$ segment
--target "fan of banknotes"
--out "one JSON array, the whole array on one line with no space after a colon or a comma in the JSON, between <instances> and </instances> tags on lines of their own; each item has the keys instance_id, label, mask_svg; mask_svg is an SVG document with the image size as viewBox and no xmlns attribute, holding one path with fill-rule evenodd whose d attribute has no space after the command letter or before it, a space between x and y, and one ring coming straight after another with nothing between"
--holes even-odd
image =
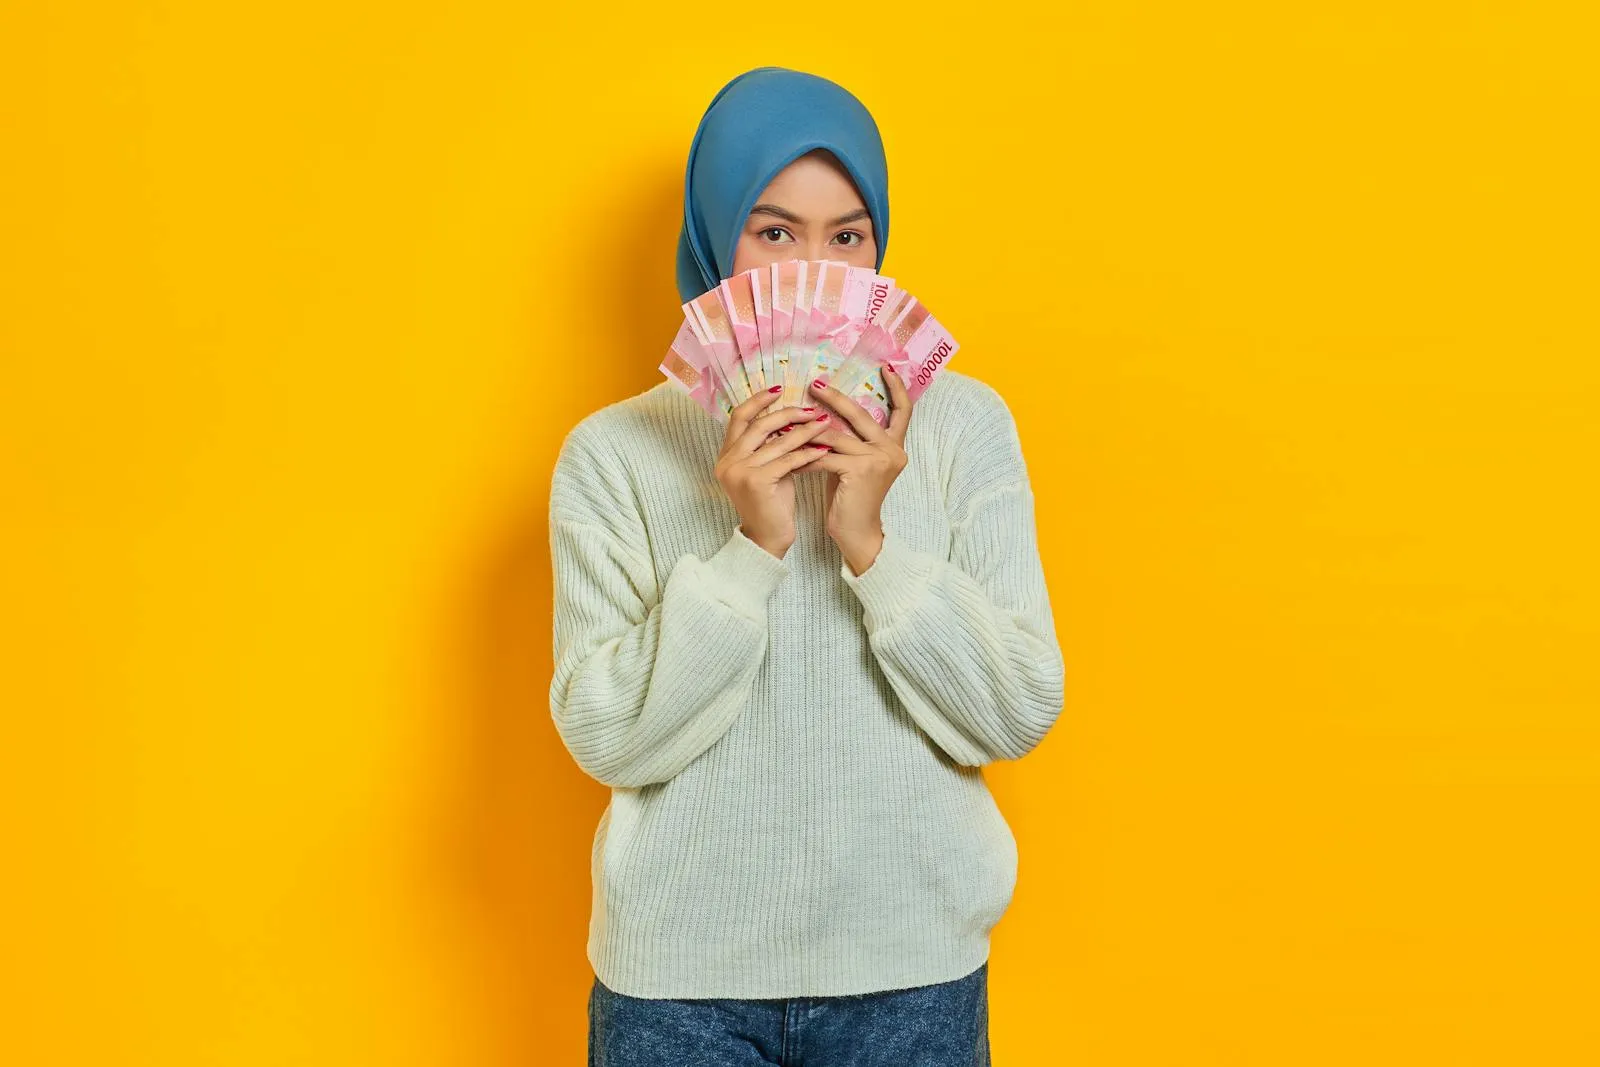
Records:
<instances>
[{"instance_id":1,"label":"fan of banknotes","mask_svg":"<svg viewBox=\"0 0 1600 1067\"><path fill-rule=\"evenodd\" d=\"M781 385L781 392L772 394L777 407L815 403L806 388L818 376L850 397L880 425L887 426L891 400L881 373L886 366L901 377L913 402L958 349L957 343L917 299L875 271L834 261L789 260L741 272L683 305L685 320L660 365L661 372L686 391L711 417L725 423L733 407L752 395Z\"/></svg>"}]
</instances>

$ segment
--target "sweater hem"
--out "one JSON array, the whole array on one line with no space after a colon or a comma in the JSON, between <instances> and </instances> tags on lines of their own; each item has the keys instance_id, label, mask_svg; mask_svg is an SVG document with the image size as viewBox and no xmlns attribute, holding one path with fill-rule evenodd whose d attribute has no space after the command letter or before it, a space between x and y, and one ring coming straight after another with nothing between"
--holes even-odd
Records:
<instances>
[{"instance_id":1,"label":"sweater hem","mask_svg":"<svg viewBox=\"0 0 1600 1067\"><path fill-rule=\"evenodd\" d=\"M991 943L986 934L948 945L945 950L931 953L893 952L867 959L837 960L826 964L813 958L776 968L766 965L758 972L727 967L722 961L740 951L733 945L720 955L716 943L685 944L676 955L662 945L656 952L631 958L616 950L598 950L590 943L585 954L597 979L615 993L642 999L767 999L863 995L923 987L966 977L990 959Z\"/></svg>"}]
</instances>

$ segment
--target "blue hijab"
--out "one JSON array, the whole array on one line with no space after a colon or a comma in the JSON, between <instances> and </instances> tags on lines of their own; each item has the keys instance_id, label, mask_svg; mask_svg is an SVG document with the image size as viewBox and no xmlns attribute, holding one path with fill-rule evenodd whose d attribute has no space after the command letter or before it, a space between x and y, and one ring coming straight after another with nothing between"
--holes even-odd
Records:
<instances>
[{"instance_id":1,"label":"blue hijab","mask_svg":"<svg viewBox=\"0 0 1600 1067\"><path fill-rule=\"evenodd\" d=\"M889 233L886 157L876 124L862 102L840 86L819 76L779 67L760 67L737 76L716 94L703 116L691 144L685 178L685 210L677 257L677 287L684 303L709 290L730 274L741 230L758 196L785 166L816 148L828 149L848 171L870 214L877 246L877 267L881 269Z\"/></svg>"}]
</instances>

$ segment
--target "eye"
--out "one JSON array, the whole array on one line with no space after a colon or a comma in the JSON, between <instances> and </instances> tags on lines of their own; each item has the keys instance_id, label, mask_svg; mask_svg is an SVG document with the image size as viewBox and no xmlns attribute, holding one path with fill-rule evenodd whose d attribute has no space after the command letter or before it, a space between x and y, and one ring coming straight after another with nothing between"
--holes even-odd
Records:
<instances>
[{"instance_id":1,"label":"eye","mask_svg":"<svg viewBox=\"0 0 1600 1067\"><path fill-rule=\"evenodd\" d=\"M844 231L835 238L854 237L855 241L846 243L846 247L858 247L864 240L864 236L858 232L854 231Z\"/></svg>"},{"instance_id":2,"label":"eye","mask_svg":"<svg viewBox=\"0 0 1600 1067\"><path fill-rule=\"evenodd\" d=\"M787 231L780 227L768 227L759 232L764 238L772 234L779 234L784 236L788 236ZM777 240L771 240L770 243L783 243Z\"/></svg>"}]
</instances>

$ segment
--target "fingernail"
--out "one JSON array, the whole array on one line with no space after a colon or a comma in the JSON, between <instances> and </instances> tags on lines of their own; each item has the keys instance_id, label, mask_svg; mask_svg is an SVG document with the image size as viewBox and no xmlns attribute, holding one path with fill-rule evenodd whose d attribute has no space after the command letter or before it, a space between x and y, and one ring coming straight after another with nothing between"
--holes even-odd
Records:
<instances>
[{"instance_id":1,"label":"fingernail","mask_svg":"<svg viewBox=\"0 0 1600 1067\"><path fill-rule=\"evenodd\" d=\"M801 410L806 411L812 411L816 410L815 407L806 406L808 407L802 407Z\"/></svg>"},{"instance_id":2,"label":"fingernail","mask_svg":"<svg viewBox=\"0 0 1600 1067\"><path fill-rule=\"evenodd\" d=\"M818 422L827 421L830 417L828 413L823 414L818 416L815 421Z\"/></svg>"},{"instance_id":3,"label":"fingernail","mask_svg":"<svg viewBox=\"0 0 1600 1067\"><path fill-rule=\"evenodd\" d=\"M827 386L827 382L823 378L819 378L814 380L812 384L819 388L824 388Z\"/></svg>"},{"instance_id":4,"label":"fingernail","mask_svg":"<svg viewBox=\"0 0 1600 1067\"><path fill-rule=\"evenodd\" d=\"M808 443L807 447L815 448L828 451L832 451L831 447L824 444Z\"/></svg>"},{"instance_id":5,"label":"fingernail","mask_svg":"<svg viewBox=\"0 0 1600 1067\"><path fill-rule=\"evenodd\" d=\"M782 385L774 385L768 389L768 393L777 393L781 391L783 387Z\"/></svg>"}]
</instances>

